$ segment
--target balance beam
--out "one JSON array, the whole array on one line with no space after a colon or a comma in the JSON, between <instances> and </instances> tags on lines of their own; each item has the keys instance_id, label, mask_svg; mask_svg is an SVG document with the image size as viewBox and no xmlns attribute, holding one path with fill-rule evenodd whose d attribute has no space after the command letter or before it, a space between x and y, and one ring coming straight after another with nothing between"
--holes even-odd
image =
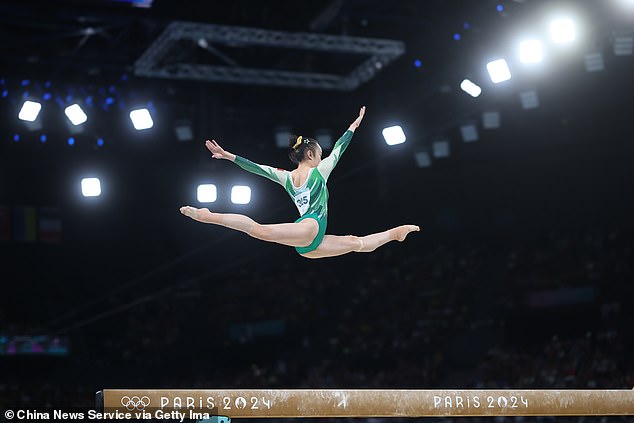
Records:
<instances>
[{"instance_id":1,"label":"balance beam","mask_svg":"<svg viewBox=\"0 0 634 423\"><path fill-rule=\"evenodd\" d=\"M204 413L235 418L368 417L422 417L445 416L549 416L634 415L634 390L424 390L370 389L223 389L201 390L105 389L96 393L98 408L104 412L132 413L136 412L163 413L174 411Z\"/></svg>"}]
</instances>

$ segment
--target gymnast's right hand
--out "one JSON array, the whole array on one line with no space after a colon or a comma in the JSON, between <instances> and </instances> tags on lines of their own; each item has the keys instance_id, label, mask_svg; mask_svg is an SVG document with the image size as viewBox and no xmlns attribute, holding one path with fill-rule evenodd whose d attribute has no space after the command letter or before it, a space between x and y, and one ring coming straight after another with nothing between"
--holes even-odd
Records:
<instances>
[{"instance_id":1,"label":"gymnast's right hand","mask_svg":"<svg viewBox=\"0 0 634 423\"><path fill-rule=\"evenodd\" d=\"M212 153L212 157L218 159L225 159L230 160L233 155L225 150L221 147L219 145L215 140L207 140L205 144L208 150Z\"/></svg>"}]
</instances>

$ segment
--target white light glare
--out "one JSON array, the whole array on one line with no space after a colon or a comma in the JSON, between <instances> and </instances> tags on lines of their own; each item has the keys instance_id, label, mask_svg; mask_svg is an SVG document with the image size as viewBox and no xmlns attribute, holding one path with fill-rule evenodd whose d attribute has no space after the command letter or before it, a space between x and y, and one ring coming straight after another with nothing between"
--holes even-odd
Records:
<instances>
[{"instance_id":1,"label":"white light glare","mask_svg":"<svg viewBox=\"0 0 634 423\"><path fill-rule=\"evenodd\" d=\"M217 199L217 189L215 185L211 184L200 184L197 189L197 198L200 203L206 203L215 202Z\"/></svg>"},{"instance_id":2,"label":"white light glare","mask_svg":"<svg viewBox=\"0 0 634 423\"><path fill-rule=\"evenodd\" d=\"M621 5L631 10L634 10L634 0L620 0L618 1L622 4Z\"/></svg>"},{"instance_id":3,"label":"white light glare","mask_svg":"<svg viewBox=\"0 0 634 423\"><path fill-rule=\"evenodd\" d=\"M237 204L249 204L251 196L251 191L250 187L246 186L233 186L231 192L231 199L232 203Z\"/></svg>"},{"instance_id":4,"label":"white light glare","mask_svg":"<svg viewBox=\"0 0 634 423\"><path fill-rule=\"evenodd\" d=\"M83 178L81 181L81 185L82 193L84 197L96 197L101 195L100 179L96 178Z\"/></svg>"},{"instance_id":5,"label":"white light glare","mask_svg":"<svg viewBox=\"0 0 634 423\"><path fill-rule=\"evenodd\" d=\"M76 126L86 122L87 116L78 104L74 104L69 106L65 109L65 113L68 118L72 124Z\"/></svg>"},{"instance_id":6,"label":"white light glare","mask_svg":"<svg viewBox=\"0 0 634 423\"><path fill-rule=\"evenodd\" d=\"M550 31L551 37L554 42L558 44L565 44L570 43L574 41L576 37L576 30L574 22L569 18L558 18L560 19L553 20L550 25Z\"/></svg>"},{"instance_id":7,"label":"white light glare","mask_svg":"<svg viewBox=\"0 0 634 423\"><path fill-rule=\"evenodd\" d=\"M471 81L467 79L465 79L461 82L460 87L461 89L473 97L478 97L481 93L482 91L480 87Z\"/></svg>"},{"instance_id":8,"label":"white light glare","mask_svg":"<svg viewBox=\"0 0 634 423\"><path fill-rule=\"evenodd\" d=\"M396 126L388 127L383 129L382 134L385 140L388 145L394 145L403 143L406 141L406 137L401 127L397 125Z\"/></svg>"},{"instance_id":9,"label":"white light glare","mask_svg":"<svg viewBox=\"0 0 634 423\"><path fill-rule=\"evenodd\" d=\"M32 122L35 121L42 107L40 103L31 101L25 101L19 113L18 117L20 120Z\"/></svg>"},{"instance_id":10,"label":"white light glare","mask_svg":"<svg viewBox=\"0 0 634 423\"><path fill-rule=\"evenodd\" d=\"M493 83L499 83L511 79L511 74L507 62L503 59L499 59L494 61L490 62L486 65L488 71L491 79Z\"/></svg>"},{"instance_id":11,"label":"white light glare","mask_svg":"<svg viewBox=\"0 0 634 423\"><path fill-rule=\"evenodd\" d=\"M543 52L542 43L538 40L527 40L520 43L520 61L523 63L538 63L542 61L543 56Z\"/></svg>"},{"instance_id":12,"label":"white light glare","mask_svg":"<svg viewBox=\"0 0 634 423\"><path fill-rule=\"evenodd\" d=\"M138 109L130 112L130 118L132 122L135 129L138 130L148 129L153 127L153 121L148 109L142 108L143 109Z\"/></svg>"}]
</instances>

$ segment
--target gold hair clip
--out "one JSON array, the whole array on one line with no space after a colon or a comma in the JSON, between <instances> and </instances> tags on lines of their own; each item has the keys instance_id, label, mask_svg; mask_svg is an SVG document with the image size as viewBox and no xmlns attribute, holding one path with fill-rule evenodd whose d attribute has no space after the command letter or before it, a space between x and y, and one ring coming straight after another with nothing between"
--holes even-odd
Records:
<instances>
[{"instance_id":1,"label":"gold hair clip","mask_svg":"<svg viewBox=\"0 0 634 423\"><path fill-rule=\"evenodd\" d=\"M302 136L298 136L297 140L293 147L292 146L293 150L297 150L297 149L302 142Z\"/></svg>"}]
</instances>

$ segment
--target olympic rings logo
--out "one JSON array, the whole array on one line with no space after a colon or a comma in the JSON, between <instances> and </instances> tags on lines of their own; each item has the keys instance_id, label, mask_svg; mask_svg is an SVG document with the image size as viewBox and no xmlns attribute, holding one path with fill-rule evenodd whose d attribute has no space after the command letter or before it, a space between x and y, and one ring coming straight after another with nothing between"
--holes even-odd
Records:
<instances>
[{"instance_id":1,"label":"olympic rings logo","mask_svg":"<svg viewBox=\"0 0 634 423\"><path fill-rule=\"evenodd\" d=\"M140 398L137 396L129 397L124 395L121 399L121 403L127 410L131 411L136 409L140 411L145 409L146 407L150 405L150 398L146 396Z\"/></svg>"}]
</instances>

